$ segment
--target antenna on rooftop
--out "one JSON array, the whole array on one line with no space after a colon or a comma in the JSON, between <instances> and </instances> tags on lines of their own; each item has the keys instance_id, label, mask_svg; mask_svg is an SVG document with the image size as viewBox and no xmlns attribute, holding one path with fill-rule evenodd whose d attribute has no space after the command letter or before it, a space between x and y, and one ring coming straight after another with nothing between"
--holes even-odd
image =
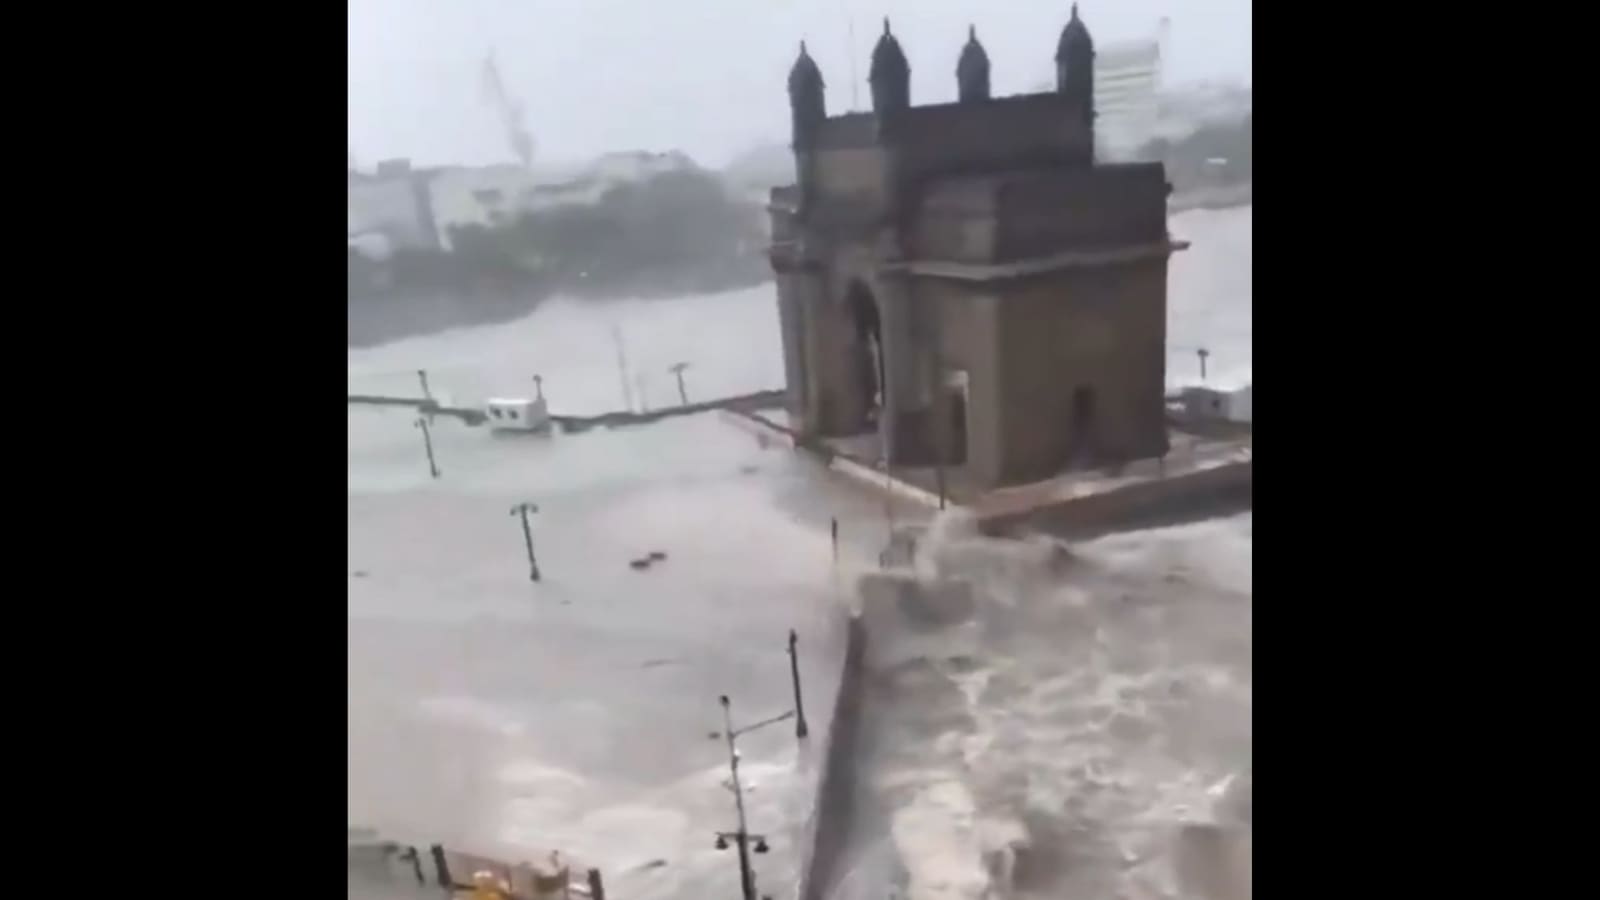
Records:
<instances>
[{"instance_id":1,"label":"antenna on rooftop","mask_svg":"<svg viewBox=\"0 0 1600 900\"><path fill-rule=\"evenodd\" d=\"M850 66L850 112L858 111L859 107L858 97L859 93L859 78L854 31L853 17L848 8L848 0L842 0L842 4L845 8L845 14L847 21L847 55Z\"/></svg>"}]
</instances>

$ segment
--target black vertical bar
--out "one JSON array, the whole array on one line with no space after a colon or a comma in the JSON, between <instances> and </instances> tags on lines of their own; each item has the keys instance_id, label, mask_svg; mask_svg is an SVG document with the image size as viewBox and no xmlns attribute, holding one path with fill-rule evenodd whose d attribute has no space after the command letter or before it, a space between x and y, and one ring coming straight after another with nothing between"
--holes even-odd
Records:
<instances>
[{"instance_id":1,"label":"black vertical bar","mask_svg":"<svg viewBox=\"0 0 1600 900\"><path fill-rule=\"evenodd\" d=\"M528 521L528 507L524 505L519 508L522 527L524 533L526 549L530 566L530 581L539 582L541 577L537 564L531 535L531 531Z\"/></svg>"},{"instance_id":2,"label":"black vertical bar","mask_svg":"<svg viewBox=\"0 0 1600 900\"><path fill-rule=\"evenodd\" d=\"M588 870L588 883L591 897L595 900L605 900L605 894L599 869L592 868Z\"/></svg>"},{"instance_id":3,"label":"black vertical bar","mask_svg":"<svg viewBox=\"0 0 1600 900\"><path fill-rule=\"evenodd\" d=\"M754 878L748 851L747 843L748 835L742 828L737 837L739 862L741 874L741 884L743 900L757 900L755 892Z\"/></svg>"},{"instance_id":4,"label":"black vertical bar","mask_svg":"<svg viewBox=\"0 0 1600 900\"><path fill-rule=\"evenodd\" d=\"M431 444L431 438L427 423L424 419L420 418L417 421L417 425L421 430L424 436L426 454L427 454L431 477L437 479L440 473L436 465L434 454Z\"/></svg>"},{"instance_id":5,"label":"black vertical bar","mask_svg":"<svg viewBox=\"0 0 1600 900\"><path fill-rule=\"evenodd\" d=\"M791 669L796 715L796 738L805 738L808 734L808 728L804 712L800 678L797 659L797 635L794 629L789 629L788 650L791 661Z\"/></svg>"},{"instance_id":6,"label":"black vertical bar","mask_svg":"<svg viewBox=\"0 0 1600 900\"><path fill-rule=\"evenodd\" d=\"M430 849L435 864L438 886L449 888L453 885L444 849L441 844L433 844Z\"/></svg>"},{"instance_id":7,"label":"black vertical bar","mask_svg":"<svg viewBox=\"0 0 1600 900\"><path fill-rule=\"evenodd\" d=\"M731 716L731 703L727 695L721 695L719 699L724 711L725 726L724 730L728 748L732 788L735 798L738 821L738 829L736 836L743 900L756 900L753 874L749 858L747 842L748 834L738 769L739 759L735 744L735 736Z\"/></svg>"}]
</instances>

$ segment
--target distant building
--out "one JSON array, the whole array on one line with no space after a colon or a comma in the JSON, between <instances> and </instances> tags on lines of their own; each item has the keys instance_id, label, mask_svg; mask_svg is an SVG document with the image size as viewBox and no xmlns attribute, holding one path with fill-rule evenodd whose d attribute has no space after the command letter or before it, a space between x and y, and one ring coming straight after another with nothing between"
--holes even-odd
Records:
<instances>
[{"instance_id":1,"label":"distant building","mask_svg":"<svg viewBox=\"0 0 1600 900\"><path fill-rule=\"evenodd\" d=\"M494 227L510 224L523 214L565 206L597 203L606 191L618 185L668 171L692 167L693 163L680 152L654 153L639 151L606 154L582 166L557 169L546 167L529 168L514 164L470 167L460 166L439 169L431 179L432 208L441 242L446 249L452 249L451 231L467 226Z\"/></svg>"},{"instance_id":2,"label":"distant building","mask_svg":"<svg viewBox=\"0 0 1600 900\"><path fill-rule=\"evenodd\" d=\"M1118 157L1125 156L1163 133L1163 63L1170 30L1169 20L1162 18L1155 37L1105 45L1096 49L1093 63L1096 137L1102 149ZM1040 86L1039 90L1048 90L1048 84Z\"/></svg>"},{"instance_id":3,"label":"distant building","mask_svg":"<svg viewBox=\"0 0 1600 900\"><path fill-rule=\"evenodd\" d=\"M365 255L381 257L397 249L453 249L452 232L465 227L495 227L512 224L521 214L565 206L593 204L615 186L669 172L693 168L693 162L679 152L654 153L641 151L606 154L584 165L524 167L520 165L456 166L415 169L405 159L381 162L374 173L361 173L352 166L347 170L347 236L350 247Z\"/></svg>"},{"instance_id":4,"label":"distant building","mask_svg":"<svg viewBox=\"0 0 1600 900\"><path fill-rule=\"evenodd\" d=\"M1157 135L1161 117L1162 58L1167 24L1163 19L1160 35L1156 39L1121 43L1100 48L1095 56L1095 81L1096 129L1105 146L1122 150L1136 149Z\"/></svg>"},{"instance_id":5,"label":"distant building","mask_svg":"<svg viewBox=\"0 0 1600 900\"><path fill-rule=\"evenodd\" d=\"M536 172L517 164L486 166L453 166L440 169L430 182L433 214L442 247L452 249L452 230L472 226L490 227L508 224L530 203L531 196L548 178L541 178Z\"/></svg>"},{"instance_id":6,"label":"distant building","mask_svg":"<svg viewBox=\"0 0 1600 900\"><path fill-rule=\"evenodd\" d=\"M1252 423L1253 403L1253 385L1246 385L1241 388L1230 391L1206 386L1192 386L1183 389L1180 396L1180 407L1183 417L1189 421L1199 422L1220 420L1248 424Z\"/></svg>"},{"instance_id":7,"label":"distant building","mask_svg":"<svg viewBox=\"0 0 1600 900\"><path fill-rule=\"evenodd\" d=\"M694 168L694 163L683 153L676 151L658 153L646 151L632 151L603 154L586 167L584 174L591 178L612 183L645 179L663 173Z\"/></svg>"},{"instance_id":8,"label":"distant building","mask_svg":"<svg viewBox=\"0 0 1600 900\"><path fill-rule=\"evenodd\" d=\"M407 160L389 160L379 164L375 173L367 174L347 169L347 238L358 238L370 244L379 236L388 249L437 249L441 246L435 224L429 187L430 173L412 169Z\"/></svg>"},{"instance_id":9,"label":"distant building","mask_svg":"<svg viewBox=\"0 0 1600 900\"><path fill-rule=\"evenodd\" d=\"M827 116L821 72L803 47L788 79L798 184L771 192L772 244L790 415L801 432L825 437L875 433L891 465L955 467L970 484L993 486L1046 478L1070 466L1161 455L1168 447L1164 393L1167 261L1176 248L1166 228L1167 181L1161 163L1096 163L1094 44L1075 7L1058 43L1056 84L1047 92L991 99L988 57L973 32L956 65L959 102L913 107L909 94L909 64L887 24L870 62L872 112Z\"/></svg>"}]
</instances>

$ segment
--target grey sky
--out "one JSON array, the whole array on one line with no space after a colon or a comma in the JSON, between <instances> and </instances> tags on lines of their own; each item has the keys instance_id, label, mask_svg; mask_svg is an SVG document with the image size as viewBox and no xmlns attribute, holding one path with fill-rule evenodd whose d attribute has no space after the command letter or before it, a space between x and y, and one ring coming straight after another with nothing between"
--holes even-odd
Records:
<instances>
[{"instance_id":1,"label":"grey sky","mask_svg":"<svg viewBox=\"0 0 1600 900\"><path fill-rule=\"evenodd\" d=\"M423 164L504 162L512 158L507 139L482 91L482 59L494 47L506 85L521 99L542 160L574 160L611 150L683 150L704 164L719 165L753 144L787 139L788 116L784 79L802 37L824 73L830 114L850 109L853 55L860 105L867 105L867 59L887 14L912 64L914 103L955 99L954 65L969 22L975 24L992 60L996 94L1023 92L1050 78L1057 33L1068 17L1068 0L348 0L348 148L363 163L403 155ZM1173 83L1207 79L1251 83L1252 0L1080 0L1080 11L1099 44L1152 35L1163 13L1172 19L1168 77ZM849 50L849 21L854 20L854 51Z\"/></svg>"}]
</instances>

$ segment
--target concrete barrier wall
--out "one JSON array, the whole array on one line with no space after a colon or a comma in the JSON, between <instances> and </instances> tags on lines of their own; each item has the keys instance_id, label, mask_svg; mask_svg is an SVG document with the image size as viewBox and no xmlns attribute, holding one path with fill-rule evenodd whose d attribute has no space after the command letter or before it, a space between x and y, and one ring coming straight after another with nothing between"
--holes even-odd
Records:
<instances>
[{"instance_id":1,"label":"concrete barrier wall","mask_svg":"<svg viewBox=\"0 0 1600 900\"><path fill-rule=\"evenodd\" d=\"M938 508L938 496L899 477L888 477L873 461L855 457L829 445L820 439L808 438L757 413L740 410L726 411L729 421L756 435L786 442L790 446L808 454L832 470L880 492L886 491L901 498L932 508Z\"/></svg>"},{"instance_id":2,"label":"concrete barrier wall","mask_svg":"<svg viewBox=\"0 0 1600 900\"><path fill-rule=\"evenodd\" d=\"M470 885L474 873L488 871L509 885L515 898L531 900L554 896L590 897L590 870L576 865L558 854L546 854L537 866L527 862L510 863L500 859L441 847L404 845L396 841L380 839L375 833L353 834L347 850L350 898L447 897L453 892L441 883L438 857L442 855L450 882L459 887Z\"/></svg>"},{"instance_id":3,"label":"concrete barrier wall","mask_svg":"<svg viewBox=\"0 0 1600 900\"><path fill-rule=\"evenodd\" d=\"M866 631L860 615L851 615L847 625L846 649L827 733L827 746L816 800L807 830L806 848L802 859L799 900L822 900L843 854L848 836L855 785L854 759L858 740L862 702L862 683L866 646Z\"/></svg>"},{"instance_id":4,"label":"concrete barrier wall","mask_svg":"<svg viewBox=\"0 0 1600 900\"><path fill-rule=\"evenodd\" d=\"M1064 537L1082 538L1115 530L1157 524L1190 516L1212 515L1222 508L1250 505L1253 486L1253 461L1240 461L1154 481L1134 484L1107 492L1064 500L1056 504L1036 507L1024 511L987 517L980 521L981 531L992 536L1004 535L1025 527Z\"/></svg>"}]
</instances>

